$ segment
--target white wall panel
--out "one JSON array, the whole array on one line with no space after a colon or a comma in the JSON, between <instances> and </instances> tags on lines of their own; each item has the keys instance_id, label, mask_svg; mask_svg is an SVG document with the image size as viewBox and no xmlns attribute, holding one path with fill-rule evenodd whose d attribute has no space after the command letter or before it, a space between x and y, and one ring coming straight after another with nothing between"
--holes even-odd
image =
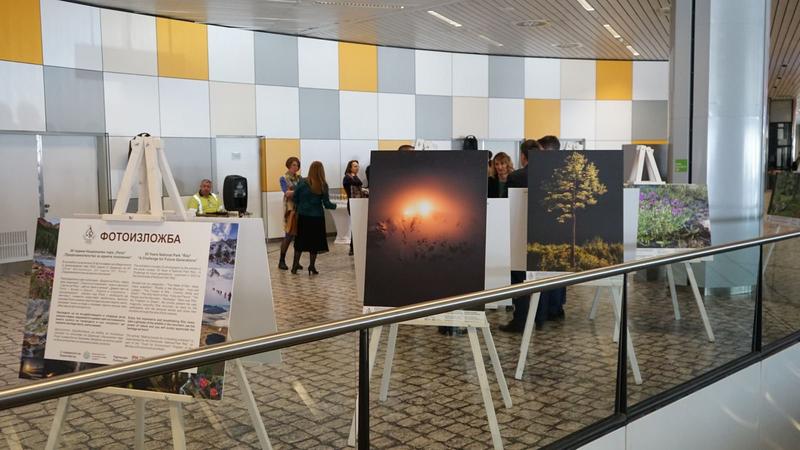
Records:
<instances>
[{"instance_id":1,"label":"white wall panel","mask_svg":"<svg viewBox=\"0 0 800 450\"><path fill-rule=\"evenodd\" d=\"M537 58L525 58L525 97L535 99L559 99L561 95L560 76L561 78L561 60L557 59Z\"/></svg>"},{"instance_id":2,"label":"white wall panel","mask_svg":"<svg viewBox=\"0 0 800 450\"><path fill-rule=\"evenodd\" d=\"M481 55L453 53L452 58L452 95L459 96L487 97L489 89L488 69L489 63L489 59L488 55Z\"/></svg>"},{"instance_id":3,"label":"white wall panel","mask_svg":"<svg viewBox=\"0 0 800 450\"><path fill-rule=\"evenodd\" d=\"M111 136L108 141L109 149L109 160L110 178L111 198L116 199L123 175L128 163L128 152L130 137L119 137ZM131 197L138 198L138 182L133 185Z\"/></svg>"},{"instance_id":4,"label":"white wall panel","mask_svg":"<svg viewBox=\"0 0 800 450\"><path fill-rule=\"evenodd\" d=\"M488 137L491 139L520 139L524 137L524 99L503 99L489 98L489 124Z\"/></svg>"},{"instance_id":5,"label":"white wall panel","mask_svg":"<svg viewBox=\"0 0 800 450\"><path fill-rule=\"evenodd\" d=\"M592 141L593 145L590 149L595 150L622 150L622 146L631 144L631 140L620 140L616 141L610 140L599 140L595 141Z\"/></svg>"},{"instance_id":6,"label":"white wall panel","mask_svg":"<svg viewBox=\"0 0 800 450\"><path fill-rule=\"evenodd\" d=\"M217 138L212 149L215 162L215 176L214 185L221 193L225 177L229 175L239 175L245 177L248 183L248 202L247 211L252 213L256 217L261 217L260 180L260 147L258 138Z\"/></svg>"},{"instance_id":7,"label":"white wall panel","mask_svg":"<svg viewBox=\"0 0 800 450\"><path fill-rule=\"evenodd\" d=\"M101 44L101 34L100 12L98 8L54 0L41 0L41 20L43 59L45 65L95 70L103 70L103 60Z\"/></svg>"},{"instance_id":8,"label":"white wall panel","mask_svg":"<svg viewBox=\"0 0 800 450\"><path fill-rule=\"evenodd\" d=\"M281 238L285 235L283 217L283 192L269 192L267 193L262 193L262 196L266 196L267 210L266 227L267 239Z\"/></svg>"},{"instance_id":9,"label":"white wall panel","mask_svg":"<svg viewBox=\"0 0 800 450\"><path fill-rule=\"evenodd\" d=\"M27 251L18 258L8 259L3 259L3 262L30 260L33 254L36 228L36 219L39 215L38 179L37 174L37 150L36 137L32 135L22 135L0 134L0 157L4 164L0 164L0 192L13 193L13 195L6 195L0 196L0 208L3 212L4 216L0 224L0 233L25 231L27 235Z\"/></svg>"},{"instance_id":10,"label":"white wall panel","mask_svg":"<svg viewBox=\"0 0 800 450\"><path fill-rule=\"evenodd\" d=\"M621 450L625 449L626 443L626 429L623 427L608 434L586 445L579 448L579 450Z\"/></svg>"},{"instance_id":11,"label":"white wall panel","mask_svg":"<svg viewBox=\"0 0 800 450\"><path fill-rule=\"evenodd\" d=\"M340 143L340 163L342 179L349 160L359 160L360 170L358 174L359 178L365 183L367 183L365 171L370 164L371 158L371 151L378 149L378 140L342 140Z\"/></svg>"},{"instance_id":12,"label":"white wall panel","mask_svg":"<svg viewBox=\"0 0 800 450\"><path fill-rule=\"evenodd\" d=\"M608 141L631 141L632 115L632 102L628 101L596 101L596 128L595 139L599 141L603 140Z\"/></svg>"},{"instance_id":13,"label":"white wall panel","mask_svg":"<svg viewBox=\"0 0 800 450\"><path fill-rule=\"evenodd\" d=\"M473 135L479 138L485 138L488 134L488 98L462 97L453 97L453 138L462 138L468 135Z\"/></svg>"},{"instance_id":14,"label":"white wall panel","mask_svg":"<svg viewBox=\"0 0 800 450\"><path fill-rule=\"evenodd\" d=\"M175 137L210 137L209 101L209 85L208 81L202 81L168 78L159 78L160 116L162 136Z\"/></svg>"},{"instance_id":15,"label":"white wall panel","mask_svg":"<svg viewBox=\"0 0 800 450\"><path fill-rule=\"evenodd\" d=\"M155 17L140 15L106 9L101 9L101 16L103 70L110 72L115 72L148 75L157 75L157 50Z\"/></svg>"},{"instance_id":16,"label":"white wall panel","mask_svg":"<svg viewBox=\"0 0 800 450\"><path fill-rule=\"evenodd\" d=\"M596 92L596 62L592 60L560 60L560 97L563 99L583 99L590 100L595 98Z\"/></svg>"},{"instance_id":17,"label":"white wall panel","mask_svg":"<svg viewBox=\"0 0 800 450\"><path fill-rule=\"evenodd\" d=\"M800 441L800 428L797 423L800 419L800 343L762 361L762 389L760 405L760 448L769 449L788 449L796 447Z\"/></svg>"},{"instance_id":18,"label":"white wall panel","mask_svg":"<svg viewBox=\"0 0 800 450\"><path fill-rule=\"evenodd\" d=\"M595 101L583 100L561 100L561 133L559 137L565 138L576 139L584 138L588 141L594 141L596 128L595 123L595 118L596 110Z\"/></svg>"},{"instance_id":19,"label":"white wall panel","mask_svg":"<svg viewBox=\"0 0 800 450\"><path fill-rule=\"evenodd\" d=\"M427 95L452 95L452 53L415 50L415 70L416 94Z\"/></svg>"},{"instance_id":20,"label":"white wall panel","mask_svg":"<svg viewBox=\"0 0 800 450\"><path fill-rule=\"evenodd\" d=\"M256 85L257 134L271 138L299 138L299 89L292 87L270 86Z\"/></svg>"},{"instance_id":21,"label":"white wall panel","mask_svg":"<svg viewBox=\"0 0 800 450\"><path fill-rule=\"evenodd\" d=\"M451 140L432 140L426 141L431 146L430 150L435 151L447 150L451 150L453 145Z\"/></svg>"},{"instance_id":22,"label":"white wall panel","mask_svg":"<svg viewBox=\"0 0 800 450\"><path fill-rule=\"evenodd\" d=\"M210 82L210 109L211 135L232 135L251 136L256 134L256 106L255 85L234 83Z\"/></svg>"},{"instance_id":23,"label":"white wall panel","mask_svg":"<svg viewBox=\"0 0 800 450\"><path fill-rule=\"evenodd\" d=\"M0 129L9 130L43 131L45 127L45 106L43 72L43 66L0 61L0 114Z\"/></svg>"},{"instance_id":24,"label":"white wall panel","mask_svg":"<svg viewBox=\"0 0 800 450\"><path fill-rule=\"evenodd\" d=\"M339 89L338 48L338 43L334 41L304 38L298 38L299 87L334 89Z\"/></svg>"},{"instance_id":25,"label":"white wall panel","mask_svg":"<svg viewBox=\"0 0 800 450\"><path fill-rule=\"evenodd\" d=\"M378 98L378 135L380 139L415 139L415 95L379 93Z\"/></svg>"},{"instance_id":26,"label":"white wall panel","mask_svg":"<svg viewBox=\"0 0 800 450\"><path fill-rule=\"evenodd\" d=\"M628 425L626 448L630 450L716 449L735 450L750 450L759 448L758 435L758 405L760 394L760 364L756 364L732 375L706 388L639 419Z\"/></svg>"},{"instance_id":27,"label":"white wall panel","mask_svg":"<svg viewBox=\"0 0 800 450\"><path fill-rule=\"evenodd\" d=\"M252 31L215 26L208 26L209 78L213 81L255 83L255 70L254 35Z\"/></svg>"},{"instance_id":28,"label":"white wall panel","mask_svg":"<svg viewBox=\"0 0 800 450\"><path fill-rule=\"evenodd\" d=\"M633 100L668 100L669 96L669 62L651 61L633 61Z\"/></svg>"},{"instance_id":29,"label":"white wall panel","mask_svg":"<svg viewBox=\"0 0 800 450\"><path fill-rule=\"evenodd\" d=\"M147 132L154 136L160 136L159 99L159 89L158 78L150 76L133 75L113 73L104 73L104 92L106 129L111 136L132 136L143 132Z\"/></svg>"},{"instance_id":30,"label":"white wall panel","mask_svg":"<svg viewBox=\"0 0 800 450\"><path fill-rule=\"evenodd\" d=\"M319 161L323 164L328 184L331 189L338 188L341 186L343 168L340 167L341 163L340 154L340 142L337 140L325 140L303 139L300 144L300 159L303 162L301 172L303 176L307 176L309 167L313 161Z\"/></svg>"},{"instance_id":31,"label":"white wall panel","mask_svg":"<svg viewBox=\"0 0 800 450\"><path fill-rule=\"evenodd\" d=\"M343 139L378 139L378 94L369 92L340 91L339 108L340 106L340 137Z\"/></svg>"}]
</instances>

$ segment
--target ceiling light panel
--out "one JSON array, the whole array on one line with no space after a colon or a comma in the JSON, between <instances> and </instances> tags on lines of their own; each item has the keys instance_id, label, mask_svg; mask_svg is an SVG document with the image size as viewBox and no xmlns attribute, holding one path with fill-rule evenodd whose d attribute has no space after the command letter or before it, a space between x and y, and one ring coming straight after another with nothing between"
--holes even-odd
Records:
<instances>
[{"instance_id":1,"label":"ceiling light panel","mask_svg":"<svg viewBox=\"0 0 800 450\"><path fill-rule=\"evenodd\" d=\"M587 0L577 0L580 5L587 11L594 11L595 9L589 4Z\"/></svg>"},{"instance_id":2,"label":"ceiling light panel","mask_svg":"<svg viewBox=\"0 0 800 450\"><path fill-rule=\"evenodd\" d=\"M461 27L463 26L459 23L438 13L438 12L430 10L428 10L427 13L437 18L438 19L443 21L454 27Z\"/></svg>"},{"instance_id":3,"label":"ceiling light panel","mask_svg":"<svg viewBox=\"0 0 800 450\"><path fill-rule=\"evenodd\" d=\"M633 56L638 56L640 55L638 51L637 51L630 45L626 45L626 48L631 52Z\"/></svg>"},{"instance_id":4,"label":"ceiling light panel","mask_svg":"<svg viewBox=\"0 0 800 450\"><path fill-rule=\"evenodd\" d=\"M477 36L492 45L499 47L503 47L503 44L488 37L484 35L480 34L477 35Z\"/></svg>"},{"instance_id":5,"label":"ceiling light panel","mask_svg":"<svg viewBox=\"0 0 800 450\"><path fill-rule=\"evenodd\" d=\"M621 37L617 31L610 25L608 24L604 24L603 27L616 39L620 39Z\"/></svg>"},{"instance_id":6,"label":"ceiling light panel","mask_svg":"<svg viewBox=\"0 0 800 450\"><path fill-rule=\"evenodd\" d=\"M399 5L380 3L353 2L345 1L333 1L317 0L313 2L318 5L325 6L333 6L355 8L384 9L402 10L406 7L403 5Z\"/></svg>"}]
</instances>

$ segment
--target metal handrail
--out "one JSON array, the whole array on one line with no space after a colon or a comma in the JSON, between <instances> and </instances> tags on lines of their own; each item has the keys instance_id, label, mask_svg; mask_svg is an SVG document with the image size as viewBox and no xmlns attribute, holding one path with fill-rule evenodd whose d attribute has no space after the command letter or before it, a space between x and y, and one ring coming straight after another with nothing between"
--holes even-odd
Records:
<instances>
[{"instance_id":1,"label":"metal handrail","mask_svg":"<svg viewBox=\"0 0 800 450\"><path fill-rule=\"evenodd\" d=\"M647 258L583 272L565 274L509 286L419 303L295 330L219 344L116 365L97 368L0 390L0 410L17 407L65 396L121 384L143 378L298 345L387 324L398 323L455 310L470 308L501 300L642 270L663 265L681 262L800 237L800 230L756 238L663 256Z\"/></svg>"}]
</instances>

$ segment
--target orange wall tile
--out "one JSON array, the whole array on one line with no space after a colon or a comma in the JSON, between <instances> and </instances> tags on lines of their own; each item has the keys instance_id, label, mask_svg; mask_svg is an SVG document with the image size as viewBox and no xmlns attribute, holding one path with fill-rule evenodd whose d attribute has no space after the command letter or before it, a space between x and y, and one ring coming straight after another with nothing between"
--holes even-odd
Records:
<instances>
[{"instance_id":1,"label":"orange wall tile","mask_svg":"<svg viewBox=\"0 0 800 450\"><path fill-rule=\"evenodd\" d=\"M340 90L377 92L378 81L377 66L377 46L339 42L339 76Z\"/></svg>"},{"instance_id":2,"label":"orange wall tile","mask_svg":"<svg viewBox=\"0 0 800 450\"><path fill-rule=\"evenodd\" d=\"M42 49L40 5L39 0L0 0L0 60L5 60L35 64L43 64Z\"/></svg>"},{"instance_id":3,"label":"orange wall tile","mask_svg":"<svg viewBox=\"0 0 800 450\"><path fill-rule=\"evenodd\" d=\"M560 136L560 100L534 99L525 99L525 125L524 136L528 139L538 139L546 135Z\"/></svg>"},{"instance_id":4,"label":"orange wall tile","mask_svg":"<svg viewBox=\"0 0 800 450\"><path fill-rule=\"evenodd\" d=\"M596 61L596 100L632 100L632 91L633 65L632 61Z\"/></svg>"},{"instance_id":5,"label":"orange wall tile","mask_svg":"<svg viewBox=\"0 0 800 450\"><path fill-rule=\"evenodd\" d=\"M156 18L158 70L160 76L167 77L208 80L208 50L207 25L162 18Z\"/></svg>"},{"instance_id":6,"label":"orange wall tile","mask_svg":"<svg viewBox=\"0 0 800 450\"><path fill-rule=\"evenodd\" d=\"M280 192L280 177L284 175L286 171L285 163L287 158L294 156L300 158L300 143L299 139L271 139L261 138L261 157L262 169L261 167L262 192Z\"/></svg>"}]
</instances>

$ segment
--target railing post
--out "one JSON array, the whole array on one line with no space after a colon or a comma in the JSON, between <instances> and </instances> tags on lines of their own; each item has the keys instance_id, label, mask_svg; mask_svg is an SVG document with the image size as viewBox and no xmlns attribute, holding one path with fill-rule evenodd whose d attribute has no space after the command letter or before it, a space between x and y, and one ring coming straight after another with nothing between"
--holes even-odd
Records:
<instances>
[{"instance_id":1,"label":"railing post","mask_svg":"<svg viewBox=\"0 0 800 450\"><path fill-rule=\"evenodd\" d=\"M763 246L759 244L758 248L759 252L758 265L757 281L753 323L752 352L760 352L762 348L763 312L763 274L764 270L763 265Z\"/></svg>"},{"instance_id":2,"label":"railing post","mask_svg":"<svg viewBox=\"0 0 800 450\"><path fill-rule=\"evenodd\" d=\"M622 292L620 309L619 322L618 356L615 401L615 406L614 410L615 414L627 414L627 366L628 362L627 347L627 332L628 328L627 323L627 274L623 274Z\"/></svg>"},{"instance_id":3,"label":"railing post","mask_svg":"<svg viewBox=\"0 0 800 450\"><path fill-rule=\"evenodd\" d=\"M358 371L359 375L358 388L358 407L357 428L358 450L369 450L369 350L368 329L361 329L359 332L359 362Z\"/></svg>"}]
</instances>

